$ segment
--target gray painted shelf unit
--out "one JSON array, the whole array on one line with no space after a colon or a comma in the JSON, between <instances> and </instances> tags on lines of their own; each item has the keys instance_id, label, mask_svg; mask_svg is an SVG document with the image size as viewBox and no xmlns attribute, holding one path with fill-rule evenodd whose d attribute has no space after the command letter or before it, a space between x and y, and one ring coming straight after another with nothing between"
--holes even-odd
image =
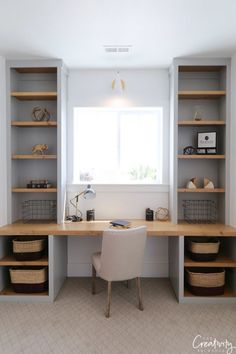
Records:
<instances>
[{"instance_id":1,"label":"gray painted shelf unit","mask_svg":"<svg viewBox=\"0 0 236 354\"><path fill-rule=\"evenodd\" d=\"M171 112L170 125L171 135L170 158L170 198L169 203L172 221L176 223L184 219L183 205L185 200L192 201L198 200L215 202L217 207L217 222L224 224L230 224L229 215L229 195L230 191L229 178L230 94L230 59L226 58L178 58L173 61L170 71L171 83ZM236 238L227 236L221 243L220 253L215 261L203 263L190 261L186 253L186 234L178 238L174 237L169 237L169 253L170 277L178 299L182 303L236 303ZM189 267L223 267L226 271L226 284L224 296L194 296L186 289L185 270ZM197 148L197 133L217 132L217 148L216 155L184 155L183 150L187 145ZM198 178L198 188L194 192L186 188L187 182L194 177ZM204 189L203 183L204 177L211 179L216 188L208 191ZM200 121L194 119L196 111L200 112Z\"/></svg>"}]
</instances>

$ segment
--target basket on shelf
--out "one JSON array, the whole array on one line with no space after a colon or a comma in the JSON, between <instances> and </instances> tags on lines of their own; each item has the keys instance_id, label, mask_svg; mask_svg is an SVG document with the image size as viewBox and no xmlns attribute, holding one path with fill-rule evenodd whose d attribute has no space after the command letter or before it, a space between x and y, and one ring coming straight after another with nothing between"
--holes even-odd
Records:
<instances>
[{"instance_id":1,"label":"basket on shelf","mask_svg":"<svg viewBox=\"0 0 236 354\"><path fill-rule=\"evenodd\" d=\"M27 267L12 267L14 268L10 268L10 277L12 285L12 286L15 292L22 293L36 293L45 291L47 288L47 268L45 267L37 267L33 268Z\"/></svg>"},{"instance_id":2,"label":"basket on shelf","mask_svg":"<svg viewBox=\"0 0 236 354\"><path fill-rule=\"evenodd\" d=\"M192 260L197 261L214 261L219 253L220 244L220 240L216 237L190 237L188 238L187 239L187 250L189 255Z\"/></svg>"},{"instance_id":3,"label":"basket on shelf","mask_svg":"<svg viewBox=\"0 0 236 354\"><path fill-rule=\"evenodd\" d=\"M51 221L56 220L57 216L57 204L56 200L27 200L22 203L22 217L24 222L43 221Z\"/></svg>"},{"instance_id":4,"label":"basket on shelf","mask_svg":"<svg viewBox=\"0 0 236 354\"><path fill-rule=\"evenodd\" d=\"M13 240L13 254L17 261L24 261L37 260L41 258L44 252L45 244L45 240L43 239L26 240L21 238L18 238Z\"/></svg>"},{"instance_id":5,"label":"basket on shelf","mask_svg":"<svg viewBox=\"0 0 236 354\"><path fill-rule=\"evenodd\" d=\"M217 219L217 207L215 201L211 200L183 200L183 210L184 220L188 222L189 223L216 223Z\"/></svg>"},{"instance_id":6,"label":"basket on shelf","mask_svg":"<svg viewBox=\"0 0 236 354\"><path fill-rule=\"evenodd\" d=\"M225 276L225 270L222 268L199 268L190 268L186 269L186 275L187 285L191 293L195 295L202 296L211 296L222 295L224 294Z\"/></svg>"}]
</instances>

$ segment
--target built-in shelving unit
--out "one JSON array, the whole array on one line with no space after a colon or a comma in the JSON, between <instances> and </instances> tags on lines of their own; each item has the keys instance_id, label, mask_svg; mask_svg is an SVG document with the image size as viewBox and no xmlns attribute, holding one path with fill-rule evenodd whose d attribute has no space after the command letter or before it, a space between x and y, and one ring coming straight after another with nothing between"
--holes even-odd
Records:
<instances>
[{"instance_id":1,"label":"built-in shelving unit","mask_svg":"<svg viewBox=\"0 0 236 354\"><path fill-rule=\"evenodd\" d=\"M17 261L13 255L8 255L0 259L0 266L48 266L48 258L49 257L45 256L38 260L32 261Z\"/></svg>"},{"instance_id":2,"label":"built-in shelving unit","mask_svg":"<svg viewBox=\"0 0 236 354\"><path fill-rule=\"evenodd\" d=\"M229 143L230 103L230 60L224 58L212 59L179 59L174 60L171 70L171 126L173 143L171 147L170 164L171 175L170 208L173 223L181 223L186 213L186 209L190 204L191 214L194 223L194 205L216 205L216 224L229 224L229 167L228 163L229 157ZM177 240L170 238L169 243L170 262L175 254L179 262L170 263L170 277L178 298L180 302L191 303L235 303L236 299L236 240L232 237L226 237L219 255L215 261L209 262L195 262L188 257L185 250L185 235ZM223 267L226 271L226 286L224 295L206 297L192 295L185 287L185 267ZM198 142L197 137L199 133L208 133L216 131L216 154L197 154ZM215 189L207 189L203 188L204 177L209 179L214 183ZM193 178L197 178L197 189L186 189L188 182ZM193 147L192 152L189 148L189 154L184 153L184 147ZM201 224L199 224L199 236L201 236ZM211 236L215 236L214 229Z\"/></svg>"}]
</instances>

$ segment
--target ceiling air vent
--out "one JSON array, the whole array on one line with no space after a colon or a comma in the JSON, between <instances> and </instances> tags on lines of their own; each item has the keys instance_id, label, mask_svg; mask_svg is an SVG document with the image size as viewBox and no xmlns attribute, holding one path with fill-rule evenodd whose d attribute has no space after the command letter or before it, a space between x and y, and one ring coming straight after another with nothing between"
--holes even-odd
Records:
<instances>
[{"instance_id":1,"label":"ceiling air vent","mask_svg":"<svg viewBox=\"0 0 236 354\"><path fill-rule=\"evenodd\" d=\"M104 45L105 52L109 54L130 54L132 46L130 45L118 45L120 46L114 45Z\"/></svg>"}]
</instances>

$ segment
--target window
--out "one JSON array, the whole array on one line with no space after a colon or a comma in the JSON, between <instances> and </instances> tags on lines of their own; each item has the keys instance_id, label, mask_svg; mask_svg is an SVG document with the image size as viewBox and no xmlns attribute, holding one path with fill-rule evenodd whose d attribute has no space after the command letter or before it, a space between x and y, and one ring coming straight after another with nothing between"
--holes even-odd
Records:
<instances>
[{"instance_id":1,"label":"window","mask_svg":"<svg viewBox=\"0 0 236 354\"><path fill-rule=\"evenodd\" d=\"M163 180L163 107L149 108L132 108L122 109L100 108L82 108L74 107L73 145L74 156L73 167L73 183L87 182L108 184L149 183L156 183L161 184Z\"/></svg>"}]
</instances>

